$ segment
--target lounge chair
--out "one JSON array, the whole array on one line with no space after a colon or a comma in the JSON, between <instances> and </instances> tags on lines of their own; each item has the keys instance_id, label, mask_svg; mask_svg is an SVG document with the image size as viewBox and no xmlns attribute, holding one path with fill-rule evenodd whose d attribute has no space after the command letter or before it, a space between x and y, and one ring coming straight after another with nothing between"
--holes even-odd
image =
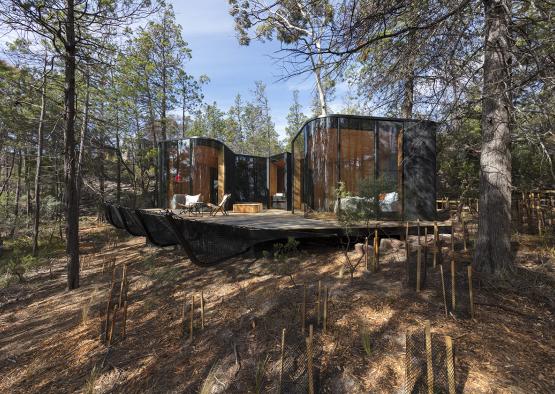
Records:
<instances>
[{"instance_id":1,"label":"lounge chair","mask_svg":"<svg viewBox=\"0 0 555 394\"><path fill-rule=\"evenodd\" d=\"M177 208L178 208L182 209L181 213L186 212L190 214L193 213L194 210L199 208L198 206L200 202L201 194L196 194L198 195L185 195L185 199L184 203L177 203Z\"/></svg>"},{"instance_id":2,"label":"lounge chair","mask_svg":"<svg viewBox=\"0 0 555 394\"><path fill-rule=\"evenodd\" d=\"M222 212L223 215L228 215L228 213L225 207L227 202L231 196L231 194L224 194L221 201L218 205L210 204L212 203L207 203L206 206L210 208L210 214L211 216L215 216L218 212Z\"/></svg>"}]
</instances>

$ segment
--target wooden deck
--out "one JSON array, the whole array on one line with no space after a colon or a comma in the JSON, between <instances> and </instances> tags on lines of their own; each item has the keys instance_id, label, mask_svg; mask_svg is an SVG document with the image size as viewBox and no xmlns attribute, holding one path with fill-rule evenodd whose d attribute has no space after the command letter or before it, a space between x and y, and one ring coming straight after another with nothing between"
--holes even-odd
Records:
<instances>
[{"instance_id":1,"label":"wooden deck","mask_svg":"<svg viewBox=\"0 0 555 394\"><path fill-rule=\"evenodd\" d=\"M338 221L334 219L318 219L306 218L298 214L294 214L289 211L269 209L259 213L251 214L237 213L229 212L228 217L220 214L216 216L209 216L206 212L202 215L195 215L179 214L179 210L172 211L185 219L210 223L226 224L232 227L242 227L257 230L273 230L282 232L295 231L322 233L342 233L344 229ZM401 235L405 233L406 229L406 222L396 221L372 221L367 224L361 224L354 227L362 232L368 229L373 231L377 226L384 233L391 235ZM451 230L451 221L438 221L437 223L440 233L449 233ZM430 221L420 221L421 233L422 235L426 226L430 234L433 233L434 222ZM409 234L417 234L417 222L409 222Z\"/></svg>"}]
</instances>

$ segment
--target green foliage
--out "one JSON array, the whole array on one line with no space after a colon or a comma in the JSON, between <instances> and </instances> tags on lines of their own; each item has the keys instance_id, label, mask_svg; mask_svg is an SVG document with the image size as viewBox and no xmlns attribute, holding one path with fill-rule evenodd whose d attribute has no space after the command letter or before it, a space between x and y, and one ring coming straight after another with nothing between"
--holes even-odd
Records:
<instances>
[{"instance_id":1,"label":"green foliage","mask_svg":"<svg viewBox=\"0 0 555 394\"><path fill-rule=\"evenodd\" d=\"M370 357L372 354L372 350L371 337L370 333L367 330L363 329L361 331L361 338L362 346L367 356Z\"/></svg>"},{"instance_id":2,"label":"green foliage","mask_svg":"<svg viewBox=\"0 0 555 394\"><path fill-rule=\"evenodd\" d=\"M264 359L256 363L255 383L254 392L258 394L263 392L265 375L266 371L266 368L269 361L270 357L269 355L266 355Z\"/></svg>"},{"instance_id":3,"label":"green foliage","mask_svg":"<svg viewBox=\"0 0 555 394\"><path fill-rule=\"evenodd\" d=\"M285 275L289 276L293 284L295 284L293 277L294 272L297 270L300 261L297 257L301 254L298 248L300 242L291 237L289 237L286 243L275 243L273 246L273 251L263 251L264 257L268 259L274 259L270 267L272 271L279 275Z\"/></svg>"},{"instance_id":4,"label":"green foliage","mask_svg":"<svg viewBox=\"0 0 555 394\"><path fill-rule=\"evenodd\" d=\"M59 240L55 239L48 243L41 245L40 252L36 257L31 254L32 247L30 238L21 237L6 243L5 248L5 256L0 257L0 274L4 274L10 276L17 277L20 282L25 281L24 273L48 264L50 258L64 250Z\"/></svg>"},{"instance_id":5,"label":"green foliage","mask_svg":"<svg viewBox=\"0 0 555 394\"><path fill-rule=\"evenodd\" d=\"M288 237L287 243L278 243L274 244L273 249L274 247L273 257L278 260L282 261L299 253L298 248L300 242L296 240L292 237Z\"/></svg>"},{"instance_id":6,"label":"green foliage","mask_svg":"<svg viewBox=\"0 0 555 394\"><path fill-rule=\"evenodd\" d=\"M286 145L285 149L289 151L291 148L291 144L294 137L308 118L302 111L302 106L299 102L299 91L294 89L293 94L293 101L289 109L289 112L286 117L287 121L287 125L285 130L287 136Z\"/></svg>"}]
</instances>

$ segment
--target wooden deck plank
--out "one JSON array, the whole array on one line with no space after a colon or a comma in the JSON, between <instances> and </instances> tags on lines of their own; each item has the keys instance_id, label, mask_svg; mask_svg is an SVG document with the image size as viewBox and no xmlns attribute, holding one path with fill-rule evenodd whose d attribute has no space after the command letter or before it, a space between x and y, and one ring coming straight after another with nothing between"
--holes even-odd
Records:
<instances>
[{"instance_id":1,"label":"wooden deck plank","mask_svg":"<svg viewBox=\"0 0 555 394\"><path fill-rule=\"evenodd\" d=\"M253 214L235 213L231 212L228 216L220 215L214 216L210 216L205 213L203 216L197 215L190 216L185 214L180 215L178 211L172 211L176 214L186 219L191 220L212 223L225 224L236 227L243 227L251 229L264 230L299 231L340 230L343 228L337 220L327 219L313 219L304 217L287 211L279 210L266 210L260 213ZM368 223L368 228L373 230L377 227L397 231L405 228L407 222L395 221L372 221ZM435 222L429 221L419 221L422 228L426 227L433 228ZM446 230L451 227L451 221L445 222L437 222L440 228ZM416 228L416 222L411 222L410 228ZM366 225L360 225L355 227L361 229L366 229Z\"/></svg>"}]
</instances>

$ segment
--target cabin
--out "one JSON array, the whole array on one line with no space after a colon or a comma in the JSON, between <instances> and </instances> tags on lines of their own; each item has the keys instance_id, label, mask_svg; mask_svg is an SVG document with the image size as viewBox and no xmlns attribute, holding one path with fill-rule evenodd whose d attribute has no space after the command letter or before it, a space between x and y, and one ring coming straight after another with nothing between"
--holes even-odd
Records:
<instances>
[{"instance_id":1,"label":"cabin","mask_svg":"<svg viewBox=\"0 0 555 394\"><path fill-rule=\"evenodd\" d=\"M423 120L345 115L329 115L308 120L300 129L292 141L291 151L267 157L255 156L235 153L223 143L212 138L194 137L159 142L159 207L172 209L172 200L175 194L201 195L201 201L217 204L225 194L231 193L231 202L258 202L268 209L278 209L306 213L336 214L341 209L368 204L376 204L376 220L434 220L436 216L436 123ZM338 199L338 187L343 191Z\"/></svg>"}]
</instances>

